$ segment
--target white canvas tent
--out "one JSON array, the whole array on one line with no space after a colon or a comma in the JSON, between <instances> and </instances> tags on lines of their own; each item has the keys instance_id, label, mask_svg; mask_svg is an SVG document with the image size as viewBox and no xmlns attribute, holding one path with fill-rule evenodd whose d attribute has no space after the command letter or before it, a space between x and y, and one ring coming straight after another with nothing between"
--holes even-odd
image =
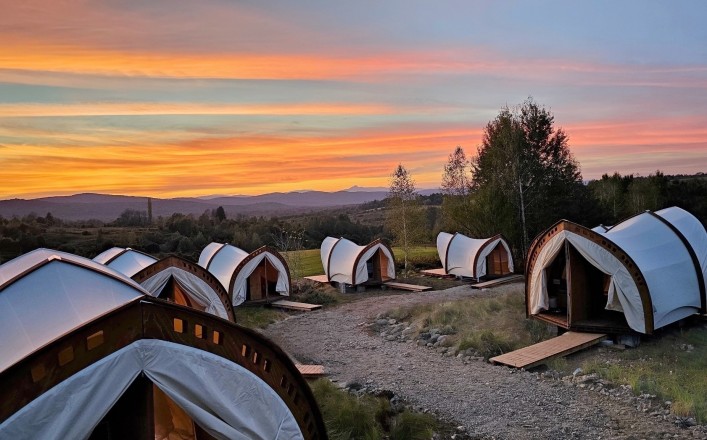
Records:
<instances>
[{"instance_id":1,"label":"white canvas tent","mask_svg":"<svg viewBox=\"0 0 707 440\"><path fill-rule=\"evenodd\" d=\"M88 438L147 438L234 439L284 439L326 438L322 419L311 392L295 366L282 350L255 332L205 313L153 299L134 281L111 269L87 259L62 252L40 249L12 260L0 267L0 389L17 391L4 395L0 412L0 438L25 439Z\"/></svg>"},{"instance_id":2,"label":"white canvas tent","mask_svg":"<svg viewBox=\"0 0 707 440\"><path fill-rule=\"evenodd\" d=\"M704 312L707 299L705 292L705 277L707 266L707 233L701 223L693 216L680 208L672 207L653 213L648 211L630 218L612 227L604 233L599 233L567 221L560 221L536 238L530 249L527 271L526 295L529 314L568 328L585 328L620 327L623 319L625 325L638 333L649 333L700 311Z\"/></svg>"},{"instance_id":3,"label":"white canvas tent","mask_svg":"<svg viewBox=\"0 0 707 440\"><path fill-rule=\"evenodd\" d=\"M61 335L89 321L97 316L115 309L146 294L145 290L131 279L116 271L88 259L63 252L46 249L38 249L7 262L0 266L0 353L0 371Z\"/></svg>"},{"instance_id":4,"label":"white canvas tent","mask_svg":"<svg viewBox=\"0 0 707 440\"><path fill-rule=\"evenodd\" d=\"M480 278L488 275L499 276L508 274L514 271L513 259L507 241L500 235L483 239L474 239L459 233L451 234L444 232L440 232L437 238L437 248L445 273L458 276Z\"/></svg>"},{"instance_id":5,"label":"white canvas tent","mask_svg":"<svg viewBox=\"0 0 707 440\"><path fill-rule=\"evenodd\" d=\"M107 266L129 277L131 277L141 270L157 262L157 259L145 253L129 248L113 247L97 255L93 260L99 263Z\"/></svg>"},{"instance_id":6,"label":"white canvas tent","mask_svg":"<svg viewBox=\"0 0 707 440\"><path fill-rule=\"evenodd\" d=\"M266 246L261 247L250 254L232 245L213 242L206 246L200 255L199 265L206 269L220 281L231 297L233 306L237 306L246 301L254 301L272 299L281 296L288 296L290 291L290 278L289 269L285 260L276 250Z\"/></svg>"},{"instance_id":7,"label":"white canvas tent","mask_svg":"<svg viewBox=\"0 0 707 440\"><path fill-rule=\"evenodd\" d=\"M327 237L322 243L320 250L320 254L325 273L329 281L343 283L350 285L357 285L369 282L384 282L395 278L395 262L392 249L380 239L374 241L365 246L360 246L349 240L342 238Z\"/></svg>"}]
</instances>

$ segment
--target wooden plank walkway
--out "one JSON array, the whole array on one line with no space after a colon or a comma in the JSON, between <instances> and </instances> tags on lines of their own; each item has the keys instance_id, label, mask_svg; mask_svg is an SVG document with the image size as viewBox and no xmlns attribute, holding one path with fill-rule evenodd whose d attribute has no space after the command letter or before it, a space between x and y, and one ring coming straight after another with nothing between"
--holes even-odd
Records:
<instances>
[{"instance_id":1,"label":"wooden plank walkway","mask_svg":"<svg viewBox=\"0 0 707 440\"><path fill-rule=\"evenodd\" d=\"M321 377L325 375L324 367L321 365L315 365L295 364L300 373L304 378L317 378Z\"/></svg>"},{"instance_id":2,"label":"wooden plank walkway","mask_svg":"<svg viewBox=\"0 0 707 440\"><path fill-rule=\"evenodd\" d=\"M420 273L421 274L425 276L435 277L440 278L455 278L455 275L449 274L445 272L444 268L439 268L435 269L421 270Z\"/></svg>"},{"instance_id":3,"label":"wooden plank walkway","mask_svg":"<svg viewBox=\"0 0 707 440\"><path fill-rule=\"evenodd\" d=\"M393 282L387 282L383 285L395 289L419 292L430 290L433 288L429 286L414 285L403 283Z\"/></svg>"},{"instance_id":4,"label":"wooden plank walkway","mask_svg":"<svg viewBox=\"0 0 707 440\"><path fill-rule=\"evenodd\" d=\"M310 311L319 309L323 306L319 305L297 302L282 300L271 303L271 306L275 307L289 310L304 311Z\"/></svg>"},{"instance_id":5,"label":"wooden plank walkway","mask_svg":"<svg viewBox=\"0 0 707 440\"><path fill-rule=\"evenodd\" d=\"M329 283L328 277L324 274L321 275L307 276L303 278L305 279L321 283Z\"/></svg>"},{"instance_id":6,"label":"wooden plank walkway","mask_svg":"<svg viewBox=\"0 0 707 440\"><path fill-rule=\"evenodd\" d=\"M599 343L606 338L607 334L567 332L562 335L518 350L500 355L490 359L493 364L499 364L517 368L530 368L542 364L555 357L565 356L575 352Z\"/></svg>"},{"instance_id":7,"label":"wooden plank walkway","mask_svg":"<svg viewBox=\"0 0 707 440\"><path fill-rule=\"evenodd\" d=\"M470 285L474 289L481 289L486 288L493 287L504 284L523 280L523 275L510 275L505 277L504 277L483 282Z\"/></svg>"}]
</instances>

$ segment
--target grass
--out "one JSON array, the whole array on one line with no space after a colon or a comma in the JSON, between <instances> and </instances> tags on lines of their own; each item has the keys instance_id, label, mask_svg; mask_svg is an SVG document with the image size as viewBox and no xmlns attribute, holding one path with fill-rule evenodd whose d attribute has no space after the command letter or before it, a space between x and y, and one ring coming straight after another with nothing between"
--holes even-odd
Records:
<instances>
[{"instance_id":1,"label":"grass","mask_svg":"<svg viewBox=\"0 0 707 440\"><path fill-rule=\"evenodd\" d=\"M333 440L351 440L355 439L374 440L384 439L399 440L426 440L431 438L437 426L436 420L428 414L415 413L406 409L399 413L393 411L387 399L365 395L358 397L338 388L326 379L320 379L311 384L312 389L323 416L327 430L329 438Z\"/></svg>"},{"instance_id":2,"label":"grass","mask_svg":"<svg viewBox=\"0 0 707 440\"><path fill-rule=\"evenodd\" d=\"M276 309L268 307L256 306L244 306L236 308L236 322L240 325L250 328L264 328L271 324L286 318L288 315L286 312Z\"/></svg>"},{"instance_id":3,"label":"grass","mask_svg":"<svg viewBox=\"0 0 707 440\"><path fill-rule=\"evenodd\" d=\"M421 332L426 332L436 328L449 335L443 344L459 351L473 349L486 359L548 338L554 335L548 326L537 321L526 319L525 314L524 298L521 292L512 291L498 296L457 300L434 304L418 305L397 309L390 313L390 317L411 322Z\"/></svg>"},{"instance_id":4,"label":"grass","mask_svg":"<svg viewBox=\"0 0 707 440\"><path fill-rule=\"evenodd\" d=\"M669 400L673 402L671 410L674 415L683 417L694 416L699 423L707 423L707 348L707 328L702 326L683 331L677 330L643 341L640 347L616 353L616 357L608 361L588 360L581 367L587 372L593 372L615 383L631 385L634 392L638 394L644 393L656 395L663 400ZM684 349L689 345L691 350Z\"/></svg>"}]
</instances>

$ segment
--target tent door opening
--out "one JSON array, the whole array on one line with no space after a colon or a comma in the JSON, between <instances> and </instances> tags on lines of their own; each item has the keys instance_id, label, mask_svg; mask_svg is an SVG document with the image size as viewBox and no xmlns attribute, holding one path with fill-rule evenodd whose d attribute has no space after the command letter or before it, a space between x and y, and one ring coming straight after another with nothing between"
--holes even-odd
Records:
<instances>
[{"instance_id":1,"label":"tent door opening","mask_svg":"<svg viewBox=\"0 0 707 440\"><path fill-rule=\"evenodd\" d=\"M145 375L139 375L94 429L89 438L90 440L135 439L141 440L170 439L177 438L187 440L211 440L215 439L193 421L184 410L158 388Z\"/></svg>"},{"instance_id":2,"label":"tent door opening","mask_svg":"<svg viewBox=\"0 0 707 440\"><path fill-rule=\"evenodd\" d=\"M499 242L486 258L486 268L487 276L494 277L503 276L510 273L509 266L508 255L502 243Z\"/></svg>"},{"instance_id":3,"label":"tent door opening","mask_svg":"<svg viewBox=\"0 0 707 440\"><path fill-rule=\"evenodd\" d=\"M380 284L391 279L387 275L389 267L389 260L381 249L379 249L366 261L366 265L368 274L368 281L364 284Z\"/></svg>"},{"instance_id":4,"label":"tent door opening","mask_svg":"<svg viewBox=\"0 0 707 440\"><path fill-rule=\"evenodd\" d=\"M616 311L606 310L610 280L610 276L602 272L588 261L569 243L565 243L565 249L568 265L567 277L569 305L569 326L574 329L589 331L610 331L623 332L630 329L623 313Z\"/></svg>"},{"instance_id":5,"label":"tent door opening","mask_svg":"<svg viewBox=\"0 0 707 440\"><path fill-rule=\"evenodd\" d=\"M259 301L268 299L269 297L278 296L277 288L277 283L279 272L272 264L268 262L267 257L263 259L248 278L246 294L246 301Z\"/></svg>"},{"instance_id":6,"label":"tent door opening","mask_svg":"<svg viewBox=\"0 0 707 440\"><path fill-rule=\"evenodd\" d=\"M173 276L171 276L163 289L157 296L160 298L169 300L175 303L199 310L205 311L205 307L203 307L191 299L187 291L177 282Z\"/></svg>"},{"instance_id":7,"label":"tent door opening","mask_svg":"<svg viewBox=\"0 0 707 440\"><path fill-rule=\"evenodd\" d=\"M568 289L567 270L568 262L566 246L564 246L549 266L544 271L548 294L549 304L548 310L540 313L541 317L545 320L564 328L569 328L568 301Z\"/></svg>"}]
</instances>

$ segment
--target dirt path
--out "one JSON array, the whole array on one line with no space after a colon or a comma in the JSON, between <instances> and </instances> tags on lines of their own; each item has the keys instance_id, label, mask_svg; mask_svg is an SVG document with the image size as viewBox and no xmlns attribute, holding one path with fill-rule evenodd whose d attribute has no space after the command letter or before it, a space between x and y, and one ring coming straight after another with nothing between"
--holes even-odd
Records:
<instances>
[{"instance_id":1,"label":"dirt path","mask_svg":"<svg viewBox=\"0 0 707 440\"><path fill-rule=\"evenodd\" d=\"M465 426L471 435L481 438L516 439L645 439L672 438L702 438L704 433L677 428L669 417L666 422L660 415L639 411L634 405L555 380L541 379L538 374L516 371L482 362L463 363L460 359L442 356L433 350L410 343L391 342L369 332L366 325L374 320L377 314L405 305L469 298L480 295L491 295L518 288L517 284L484 291L474 291L466 286L435 292L371 297L325 310L295 316L268 327L265 333L301 361L323 364L331 378L343 382L355 381L373 387L390 390L417 406L430 409L444 418Z\"/></svg>"}]
</instances>

